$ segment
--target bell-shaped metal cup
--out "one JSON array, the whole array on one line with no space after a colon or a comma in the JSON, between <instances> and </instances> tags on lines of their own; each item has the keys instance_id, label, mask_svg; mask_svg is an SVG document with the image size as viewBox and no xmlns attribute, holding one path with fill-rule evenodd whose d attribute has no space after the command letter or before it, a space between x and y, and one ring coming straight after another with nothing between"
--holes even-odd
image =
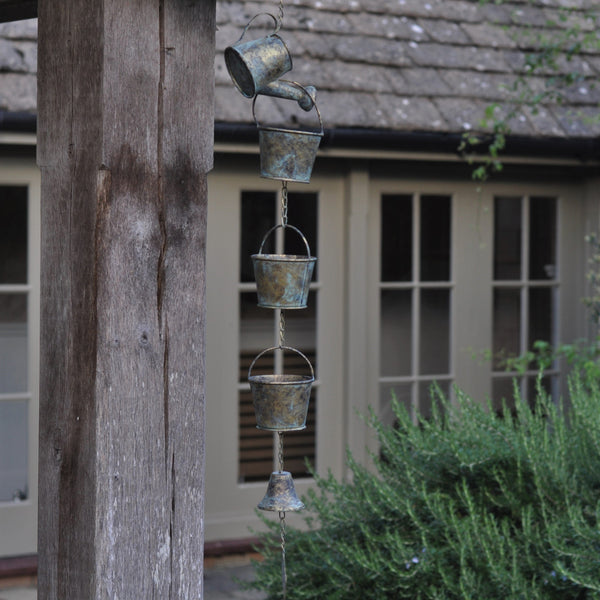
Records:
<instances>
[{"instance_id":1,"label":"bell-shaped metal cup","mask_svg":"<svg viewBox=\"0 0 600 600\"><path fill-rule=\"evenodd\" d=\"M245 97L252 98L263 89L268 89L269 84L277 80L284 74L292 69L292 59L286 44L277 34L281 24L271 13L259 13L250 20L238 41L225 49L224 55L226 66L234 84ZM254 20L261 15L270 16L274 21L276 26L274 31L265 37L248 41L242 41L246 33Z\"/></svg>"},{"instance_id":2,"label":"bell-shaped metal cup","mask_svg":"<svg viewBox=\"0 0 600 600\"><path fill-rule=\"evenodd\" d=\"M279 471L271 473L266 494L258 505L259 510L282 512L298 511L306 508L297 495L291 473L284 471Z\"/></svg>"}]
</instances>

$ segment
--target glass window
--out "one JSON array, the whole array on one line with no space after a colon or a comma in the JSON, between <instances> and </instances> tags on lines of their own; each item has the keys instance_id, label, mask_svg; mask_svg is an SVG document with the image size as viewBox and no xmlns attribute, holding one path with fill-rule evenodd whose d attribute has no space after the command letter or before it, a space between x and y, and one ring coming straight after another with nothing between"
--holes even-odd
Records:
<instances>
[{"instance_id":1,"label":"glass window","mask_svg":"<svg viewBox=\"0 0 600 600\"><path fill-rule=\"evenodd\" d=\"M410 404L412 411L430 410L430 403L421 392L437 380L449 381L451 365L450 354L451 266L452 198L447 195L382 194L381 199L380 245L381 255L381 267L379 289L380 314L379 341L380 414L384 416L390 412L390 394L393 389L402 402Z\"/></svg>"},{"instance_id":2,"label":"glass window","mask_svg":"<svg viewBox=\"0 0 600 600\"><path fill-rule=\"evenodd\" d=\"M535 280L556 279L556 199L550 198L531 197L530 202L529 278Z\"/></svg>"},{"instance_id":3,"label":"glass window","mask_svg":"<svg viewBox=\"0 0 600 600\"><path fill-rule=\"evenodd\" d=\"M28 390L27 372L28 364L27 293L4 293L0 291L0 394L24 392Z\"/></svg>"},{"instance_id":4,"label":"glass window","mask_svg":"<svg viewBox=\"0 0 600 600\"><path fill-rule=\"evenodd\" d=\"M556 301L559 291L557 255L557 226L558 202L556 198L542 197L497 197L495 201L494 243L493 344L493 406L498 411L504 399L510 406L514 402L511 377L517 373L505 374L506 358L517 357L532 349L536 341L544 341L553 344L556 318ZM531 383L535 378L536 365L531 364L531 370L519 374L518 382L519 392L525 399L533 400L534 388ZM556 375L558 366L554 365L547 374L551 378ZM506 280L512 280L518 287L505 283L501 283Z\"/></svg>"},{"instance_id":5,"label":"glass window","mask_svg":"<svg viewBox=\"0 0 600 600\"><path fill-rule=\"evenodd\" d=\"M521 197L499 197L495 199L494 210L494 280L519 280L521 276L521 230L522 224Z\"/></svg>"},{"instance_id":6,"label":"glass window","mask_svg":"<svg viewBox=\"0 0 600 600\"><path fill-rule=\"evenodd\" d=\"M383 195L381 202L381 281L412 281L412 257L413 201L411 195Z\"/></svg>"},{"instance_id":7,"label":"glass window","mask_svg":"<svg viewBox=\"0 0 600 600\"><path fill-rule=\"evenodd\" d=\"M421 201L420 213L421 220L420 259L421 281L448 281L450 277L451 211L451 202L449 196L422 196Z\"/></svg>"},{"instance_id":8,"label":"glass window","mask_svg":"<svg viewBox=\"0 0 600 600\"><path fill-rule=\"evenodd\" d=\"M27 187L0 186L0 284L22 284L27 283L27 237L28 217L27 213L28 197Z\"/></svg>"},{"instance_id":9,"label":"glass window","mask_svg":"<svg viewBox=\"0 0 600 600\"><path fill-rule=\"evenodd\" d=\"M427 375L447 374L450 370L450 289L422 289L421 294L420 321L420 374Z\"/></svg>"},{"instance_id":10,"label":"glass window","mask_svg":"<svg viewBox=\"0 0 600 600\"><path fill-rule=\"evenodd\" d=\"M410 375L412 371L412 290L381 290L381 324L380 347L380 375L385 376L401 376Z\"/></svg>"},{"instance_id":11,"label":"glass window","mask_svg":"<svg viewBox=\"0 0 600 600\"><path fill-rule=\"evenodd\" d=\"M28 497L27 471L28 455L28 402L24 400L2 400L0 404L0 502L6 502L23 500Z\"/></svg>"}]
</instances>

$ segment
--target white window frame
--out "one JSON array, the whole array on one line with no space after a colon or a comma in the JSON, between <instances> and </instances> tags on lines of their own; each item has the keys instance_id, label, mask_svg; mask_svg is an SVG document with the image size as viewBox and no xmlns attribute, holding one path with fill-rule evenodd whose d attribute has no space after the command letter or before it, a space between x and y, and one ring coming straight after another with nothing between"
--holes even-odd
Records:
<instances>
[{"instance_id":1,"label":"white window frame","mask_svg":"<svg viewBox=\"0 0 600 600\"><path fill-rule=\"evenodd\" d=\"M26 293L28 297L28 391L23 394L5 394L0 397L0 402L7 400L28 400L28 497L25 501L0 503L0 556L13 556L33 554L37 551L38 464L39 398L39 347L40 325L40 245L41 241L40 202L41 195L40 174L33 159L20 159L12 158L0 158L0 185L13 186L23 186L28 188L28 276L27 283L22 285L0 285L2 292Z\"/></svg>"},{"instance_id":2,"label":"white window frame","mask_svg":"<svg viewBox=\"0 0 600 600\"><path fill-rule=\"evenodd\" d=\"M446 195L452 197L452 231L451 272L453 295L451 305L451 362L450 371L454 382L475 400L483 402L491 395L492 373L491 362L477 359L483 352L492 348L493 290L493 202L495 196L556 197L558 202L557 230L558 262L560 270L557 281L560 291L560 298L556 305L555 337L557 343L574 340L586 330L580 299L585 294L584 275L586 268L583 248L584 216L583 190L575 186L552 184L485 183L481 188L475 184L447 181L424 182L419 180L369 179L365 172L363 183L369 185L368 231L355 239L363 239L368 256L367 281L368 378L367 402L354 398L359 411L366 412L368 405L378 407L380 372L380 345L379 338L380 316L380 204L382 195ZM367 433L362 439L374 450L374 441ZM565 385L562 377L561 388L564 394ZM577 268L568 267L575 260Z\"/></svg>"}]
</instances>

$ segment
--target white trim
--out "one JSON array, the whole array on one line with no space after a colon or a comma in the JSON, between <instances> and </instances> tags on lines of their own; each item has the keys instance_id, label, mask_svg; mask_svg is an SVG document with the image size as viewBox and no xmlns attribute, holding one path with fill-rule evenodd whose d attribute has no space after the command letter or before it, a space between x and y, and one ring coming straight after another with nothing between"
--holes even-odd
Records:
<instances>
[{"instance_id":1,"label":"white trim","mask_svg":"<svg viewBox=\"0 0 600 600\"><path fill-rule=\"evenodd\" d=\"M17 145L36 146L37 142L36 134L30 133L22 133L0 132L0 145Z\"/></svg>"}]
</instances>

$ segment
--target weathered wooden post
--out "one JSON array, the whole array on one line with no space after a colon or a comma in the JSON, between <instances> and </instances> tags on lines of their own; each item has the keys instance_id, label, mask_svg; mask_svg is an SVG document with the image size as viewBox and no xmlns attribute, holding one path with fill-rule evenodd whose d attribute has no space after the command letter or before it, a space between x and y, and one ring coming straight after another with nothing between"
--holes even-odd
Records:
<instances>
[{"instance_id":1,"label":"weathered wooden post","mask_svg":"<svg viewBox=\"0 0 600 600\"><path fill-rule=\"evenodd\" d=\"M177 599L202 598L204 442L204 279L207 187L206 176L212 165L215 0L96 0L39 0L39 82L38 161L42 171L42 292L39 585L39 600L142 599Z\"/></svg>"}]
</instances>

